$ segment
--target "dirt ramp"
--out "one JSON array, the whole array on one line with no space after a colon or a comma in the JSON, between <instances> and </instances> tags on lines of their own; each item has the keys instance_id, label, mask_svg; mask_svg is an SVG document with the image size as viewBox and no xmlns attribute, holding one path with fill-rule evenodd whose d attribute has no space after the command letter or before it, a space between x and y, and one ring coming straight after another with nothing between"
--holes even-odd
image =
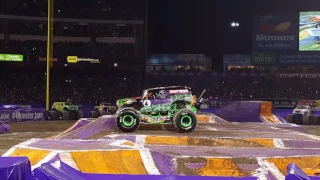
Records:
<instances>
[{"instance_id":1,"label":"dirt ramp","mask_svg":"<svg viewBox=\"0 0 320 180\"><path fill-rule=\"evenodd\" d=\"M62 135L56 138L57 139L88 139L93 137L97 137L101 135L102 134L106 134L106 133L114 131L116 128L115 120L114 119L115 117L111 115L107 115L99 118L81 127L69 132Z\"/></svg>"}]
</instances>

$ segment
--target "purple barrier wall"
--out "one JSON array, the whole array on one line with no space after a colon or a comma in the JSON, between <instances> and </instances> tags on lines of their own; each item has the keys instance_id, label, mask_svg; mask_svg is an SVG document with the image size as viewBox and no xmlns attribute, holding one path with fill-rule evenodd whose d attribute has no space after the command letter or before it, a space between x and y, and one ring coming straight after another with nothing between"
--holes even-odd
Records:
<instances>
[{"instance_id":1,"label":"purple barrier wall","mask_svg":"<svg viewBox=\"0 0 320 180\"><path fill-rule=\"evenodd\" d=\"M231 102L227 105L218 109L215 110L214 113L216 115L231 122L263 122L260 118L260 114L261 102L257 101L238 101L236 102Z\"/></svg>"},{"instance_id":2,"label":"purple barrier wall","mask_svg":"<svg viewBox=\"0 0 320 180\"><path fill-rule=\"evenodd\" d=\"M45 109L41 108L26 109L20 108L12 108L7 109L1 108L0 111L0 121L19 122L34 121L38 121L45 120L45 114L46 116Z\"/></svg>"}]
</instances>

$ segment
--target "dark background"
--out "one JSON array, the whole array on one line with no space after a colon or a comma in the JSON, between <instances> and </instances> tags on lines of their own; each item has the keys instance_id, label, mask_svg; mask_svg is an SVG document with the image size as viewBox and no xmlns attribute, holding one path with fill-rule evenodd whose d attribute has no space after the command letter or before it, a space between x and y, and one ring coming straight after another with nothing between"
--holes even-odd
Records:
<instances>
[{"instance_id":1,"label":"dark background","mask_svg":"<svg viewBox=\"0 0 320 180\"><path fill-rule=\"evenodd\" d=\"M148 37L149 53L201 53L205 54L213 59L213 66L217 66L221 67L223 54L232 53L251 53L252 39L252 22L254 13L273 12L278 12L283 13L288 12L311 11L320 11L320 1L314 0L149 0L149 10L148 27L149 33ZM240 28L231 28L230 23L235 20L240 23Z\"/></svg>"}]
</instances>

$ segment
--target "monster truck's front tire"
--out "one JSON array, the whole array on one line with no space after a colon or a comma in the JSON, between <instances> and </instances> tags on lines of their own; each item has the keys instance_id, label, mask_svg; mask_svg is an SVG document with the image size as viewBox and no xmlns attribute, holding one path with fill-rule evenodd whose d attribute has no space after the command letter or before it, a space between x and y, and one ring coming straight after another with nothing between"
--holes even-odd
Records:
<instances>
[{"instance_id":1,"label":"monster truck's front tire","mask_svg":"<svg viewBox=\"0 0 320 180\"><path fill-rule=\"evenodd\" d=\"M99 116L107 115L107 111L103 110L99 110Z\"/></svg>"},{"instance_id":2,"label":"monster truck's front tire","mask_svg":"<svg viewBox=\"0 0 320 180\"><path fill-rule=\"evenodd\" d=\"M66 110L63 110L61 115L61 119L64 120L69 120L70 116L70 112Z\"/></svg>"},{"instance_id":3,"label":"monster truck's front tire","mask_svg":"<svg viewBox=\"0 0 320 180\"><path fill-rule=\"evenodd\" d=\"M319 125L319 116L317 115L311 115L310 117L311 121L310 119L312 125Z\"/></svg>"},{"instance_id":4,"label":"monster truck's front tire","mask_svg":"<svg viewBox=\"0 0 320 180\"><path fill-rule=\"evenodd\" d=\"M59 119L59 115L58 112L57 112L53 110L49 110L47 113L47 116L48 120L58 120Z\"/></svg>"},{"instance_id":5,"label":"monster truck's front tire","mask_svg":"<svg viewBox=\"0 0 320 180\"><path fill-rule=\"evenodd\" d=\"M195 113L191 110L186 108L179 110L175 115L173 119L173 124L178 131L182 133L187 133L191 132L196 128L197 124L197 117Z\"/></svg>"},{"instance_id":6,"label":"monster truck's front tire","mask_svg":"<svg viewBox=\"0 0 320 180\"><path fill-rule=\"evenodd\" d=\"M99 113L97 111L93 110L94 111L90 111L89 116L91 118L98 118L99 117Z\"/></svg>"},{"instance_id":7,"label":"monster truck's front tire","mask_svg":"<svg viewBox=\"0 0 320 180\"><path fill-rule=\"evenodd\" d=\"M311 116L307 115L303 117L302 125L308 125L312 124L311 121Z\"/></svg>"},{"instance_id":8,"label":"monster truck's front tire","mask_svg":"<svg viewBox=\"0 0 320 180\"><path fill-rule=\"evenodd\" d=\"M293 114L288 114L286 118L286 121L289 123L293 123Z\"/></svg>"},{"instance_id":9,"label":"monster truck's front tire","mask_svg":"<svg viewBox=\"0 0 320 180\"><path fill-rule=\"evenodd\" d=\"M132 132L138 129L140 125L140 118L138 112L137 113L134 109L128 108L124 109L121 109L123 110L119 112L116 117L116 123L119 128L122 132Z\"/></svg>"}]
</instances>

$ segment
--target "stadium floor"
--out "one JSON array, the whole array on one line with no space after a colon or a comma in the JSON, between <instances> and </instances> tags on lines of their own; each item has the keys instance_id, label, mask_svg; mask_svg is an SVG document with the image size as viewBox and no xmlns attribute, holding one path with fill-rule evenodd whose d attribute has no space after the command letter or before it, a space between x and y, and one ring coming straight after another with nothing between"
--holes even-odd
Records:
<instances>
[{"instance_id":1,"label":"stadium floor","mask_svg":"<svg viewBox=\"0 0 320 180\"><path fill-rule=\"evenodd\" d=\"M77 121L43 121L45 122L29 123L10 123L12 132L10 134L6 134L0 135L0 154L3 154L15 145L28 140L32 138L43 138L53 136L58 134L64 131L74 124ZM145 131L142 126L142 130L136 132L142 134L147 134L168 135L168 133L172 133L177 134L174 130L169 129L165 131ZM310 134L320 136L320 126L302 125L303 129L310 133ZM195 131L193 135L203 135L207 133L203 131ZM217 132L217 136L224 136L223 132ZM209 131L211 135L216 132ZM256 136L253 133L252 136ZM95 137L90 137L93 138Z\"/></svg>"}]
</instances>

